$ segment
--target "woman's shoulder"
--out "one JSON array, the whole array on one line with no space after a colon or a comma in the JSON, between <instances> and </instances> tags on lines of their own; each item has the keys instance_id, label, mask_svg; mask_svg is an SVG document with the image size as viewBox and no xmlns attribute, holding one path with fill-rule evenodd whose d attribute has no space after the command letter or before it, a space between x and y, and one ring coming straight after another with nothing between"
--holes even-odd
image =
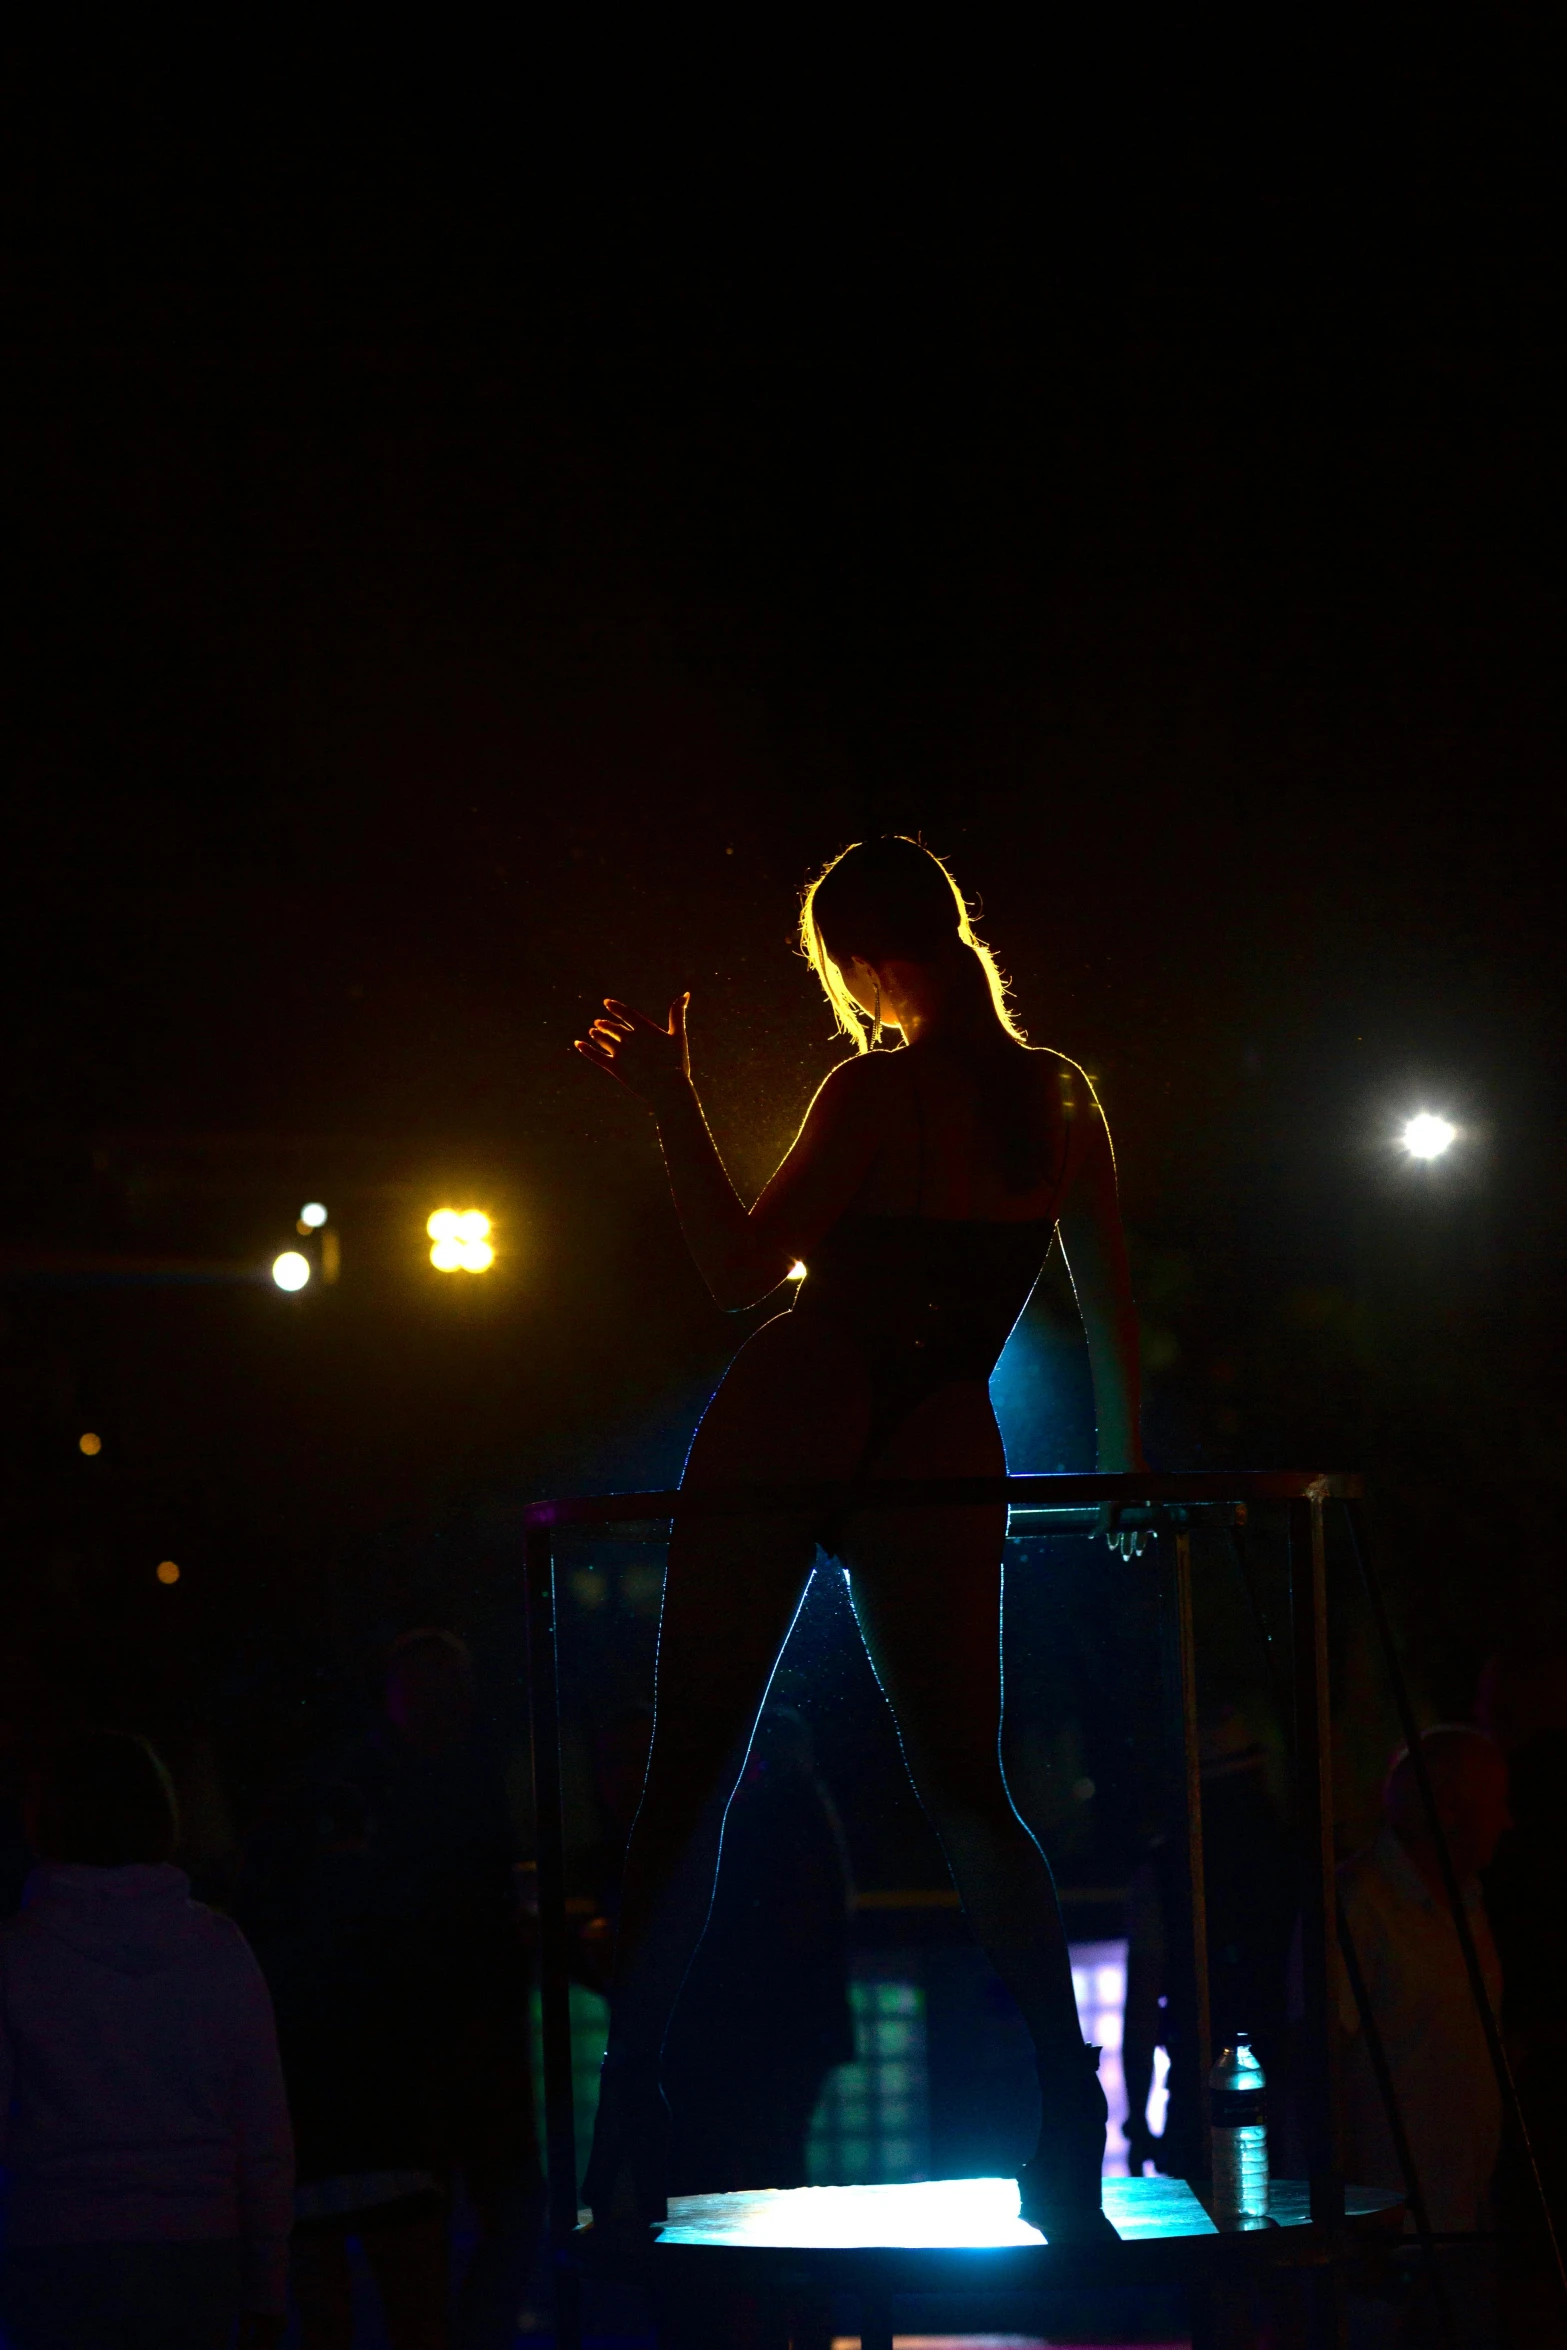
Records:
<instances>
[{"instance_id":1,"label":"woman's shoulder","mask_svg":"<svg viewBox=\"0 0 1567 2350\"><path fill-rule=\"evenodd\" d=\"M1091 1076L1080 1064L1056 1048L1029 1045L1022 1048L1037 1068L1039 1081L1068 1118L1097 1107L1097 1097Z\"/></svg>"},{"instance_id":2,"label":"woman's shoulder","mask_svg":"<svg viewBox=\"0 0 1567 2350\"><path fill-rule=\"evenodd\" d=\"M828 1073L817 1089L814 1106L846 1114L875 1109L887 1100L899 1081L899 1064L906 1056L894 1050L846 1055Z\"/></svg>"},{"instance_id":3,"label":"woman's shoulder","mask_svg":"<svg viewBox=\"0 0 1567 2350\"><path fill-rule=\"evenodd\" d=\"M1087 1086L1090 1081L1082 1067L1068 1055L1053 1047L1030 1044L1020 1044L1017 1049L1023 1053L1042 1075Z\"/></svg>"}]
</instances>

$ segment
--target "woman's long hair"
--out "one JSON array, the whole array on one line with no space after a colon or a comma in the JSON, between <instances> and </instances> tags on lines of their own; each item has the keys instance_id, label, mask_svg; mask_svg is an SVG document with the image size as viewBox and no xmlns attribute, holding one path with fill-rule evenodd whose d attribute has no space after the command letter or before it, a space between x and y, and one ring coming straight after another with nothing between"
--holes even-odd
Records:
<instances>
[{"instance_id":1,"label":"woman's long hair","mask_svg":"<svg viewBox=\"0 0 1567 2350\"><path fill-rule=\"evenodd\" d=\"M840 962L858 958L874 966L892 958L932 964L964 952L954 963L958 979L984 992L1005 1035L1021 1045L1027 1041L1007 1002L1008 984L990 948L975 935L963 895L945 862L919 842L905 836L891 835L852 845L830 861L805 889L800 920L801 949L821 983L843 1033L863 1052L873 1049L874 1029L848 987ZM829 929L838 954L826 944Z\"/></svg>"},{"instance_id":2,"label":"woman's long hair","mask_svg":"<svg viewBox=\"0 0 1567 2350\"><path fill-rule=\"evenodd\" d=\"M878 1044L880 1023L865 1013L848 987L843 967L855 958L874 966L893 960L949 965L955 986L995 1018L976 1023L975 1041L982 1108L1000 1144L1008 1188L1026 1191L1036 1182L1050 1147L1038 1114L1038 1088L1029 1082L1028 1064L1009 1048L1027 1041L1007 1001L1008 984L991 950L974 932L963 895L945 863L918 840L892 835L851 845L826 865L804 892L800 928L802 952L820 980L843 1033L865 1054Z\"/></svg>"}]
</instances>

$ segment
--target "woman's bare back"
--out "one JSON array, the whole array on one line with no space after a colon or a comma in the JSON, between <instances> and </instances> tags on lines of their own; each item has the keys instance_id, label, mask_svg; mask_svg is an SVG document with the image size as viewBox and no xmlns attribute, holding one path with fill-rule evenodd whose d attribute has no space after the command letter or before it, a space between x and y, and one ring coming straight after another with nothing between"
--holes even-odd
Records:
<instances>
[{"instance_id":1,"label":"woman's bare back","mask_svg":"<svg viewBox=\"0 0 1567 2350\"><path fill-rule=\"evenodd\" d=\"M865 1174L845 1213L857 1215L923 1215L934 1219L1018 1222L1055 1218L1069 1173L1081 1072L1061 1055L1001 1041L980 1052L940 1040L858 1063L877 1092L877 1141ZM1021 1186L997 1130L997 1085L1013 1098L999 1106L1024 1126L1030 1163Z\"/></svg>"}]
</instances>

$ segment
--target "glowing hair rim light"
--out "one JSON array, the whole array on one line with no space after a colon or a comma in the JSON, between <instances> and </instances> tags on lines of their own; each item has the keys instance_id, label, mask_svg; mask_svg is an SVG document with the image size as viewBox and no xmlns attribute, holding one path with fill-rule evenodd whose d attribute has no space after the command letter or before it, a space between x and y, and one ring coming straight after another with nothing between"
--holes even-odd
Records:
<instances>
[{"instance_id":1,"label":"glowing hair rim light","mask_svg":"<svg viewBox=\"0 0 1567 2350\"><path fill-rule=\"evenodd\" d=\"M850 990L840 968L827 950L815 908L816 893L842 860L871 842L852 843L831 859L805 888L800 917L801 953L821 982L839 1028L862 1055L873 1050L881 1040L880 1016L867 1029L867 1017ZM1026 1045L1027 1037L1008 1004L1009 983L989 946L975 934L963 894L944 860L913 836L893 835L919 851L940 871L951 892L956 920L951 942L969 949L980 966L995 1014L1004 1031L1017 1043Z\"/></svg>"}]
</instances>

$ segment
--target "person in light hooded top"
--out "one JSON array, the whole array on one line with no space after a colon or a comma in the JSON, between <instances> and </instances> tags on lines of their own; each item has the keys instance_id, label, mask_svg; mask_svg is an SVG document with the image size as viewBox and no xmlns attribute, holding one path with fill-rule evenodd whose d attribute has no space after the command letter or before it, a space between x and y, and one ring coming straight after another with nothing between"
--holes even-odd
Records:
<instances>
[{"instance_id":1,"label":"person in light hooded top","mask_svg":"<svg viewBox=\"0 0 1567 2350\"><path fill-rule=\"evenodd\" d=\"M74 1737L59 1755L40 1802L35 1840L44 1857L26 1879L21 1914L0 1933L0 2154L10 2174L3 2294L6 2327L16 2350L102 2350L153 2341L163 2350L216 2350L238 2331L242 2350L267 2350L283 2333L293 2182L291 2135L269 1995L249 1946L233 1923L191 1899L188 1877L171 1863L178 1828L170 1783L154 1752L140 1739L99 1731Z\"/></svg>"}]
</instances>

